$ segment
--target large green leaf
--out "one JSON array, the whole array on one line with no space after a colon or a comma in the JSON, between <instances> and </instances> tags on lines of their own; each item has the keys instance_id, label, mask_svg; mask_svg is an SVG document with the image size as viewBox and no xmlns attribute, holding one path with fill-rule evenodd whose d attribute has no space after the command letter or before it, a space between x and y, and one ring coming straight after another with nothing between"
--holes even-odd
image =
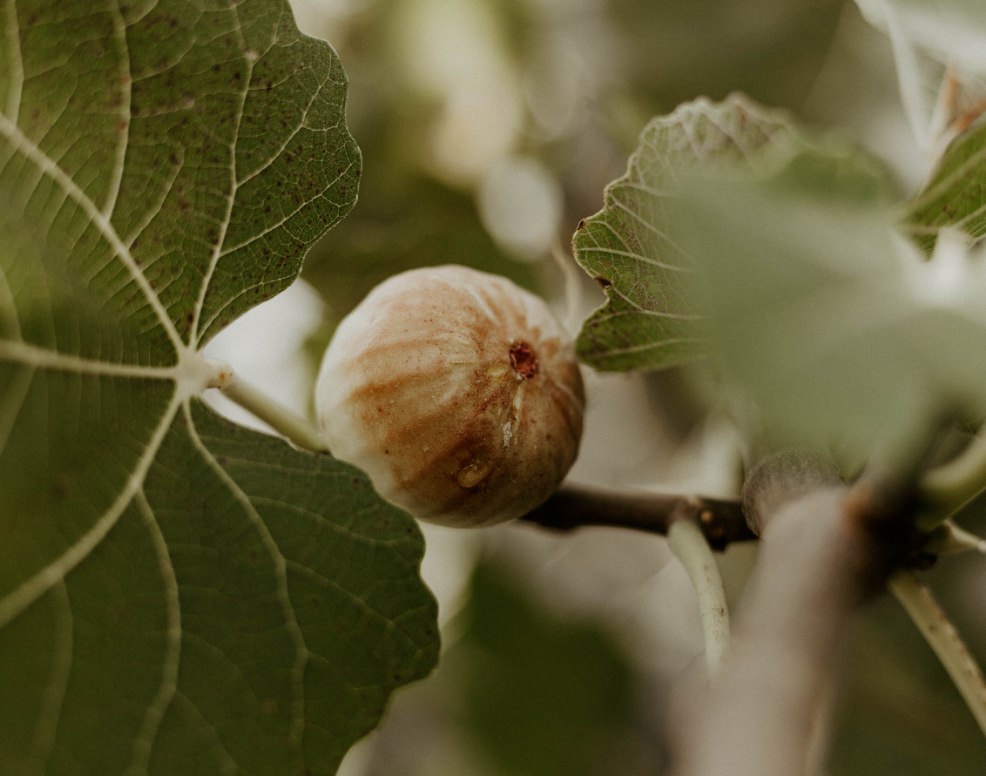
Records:
<instances>
[{"instance_id":1,"label":"large green leaf","mask_svg":"<svg viewBox=\"0 0 986 776\"><path fill-rule=\"evenodd\" d=\"M728 163L756 168L789 140L790 132L785 119L758 106L737 94L718 104L702 99L683 105L669 115L652 120L641 134L639 146L630 158L626 174L606 187L603 210L580 223L573 242L576 260L605 291L607 302L584 322L577 343L579 357L598 369L613 370L667 367L693 359L705 350L694 307L684 290L691 263L678 244L678 225L671 213L671 204L678 195L683 175L696 169Z\"/></svg>"},{"instance_id":2,"label":"large green leaf","mask_svg":"<svg viewBox=\"0 0 986 776\"><path fill-rule=\"evenodd\" d=\"M978 124L951 142L942 157L930 180L916 198L909 205L906 220L907 229L928 253L932 250L940 230L947 227L959 229L976 239L986 236L986 198L982 195L986 187L986 124Z\"/></svg>"},{"instance_id":3,"label":"large green leaf","mask_svg":"<svg viewBox=\"0 0 986 776\"><path fill-rule=\"evenodd\" d=\"M381 503L358 472L326 457L306 453L216 418L195 399L211 377L198 349L232 318L291 283L309 246L353 206L360 156L344 125L345 78L330 47L299 35L285 3L140 2L128 4L36 1L7 4L0 17L0 514L0 664L0 771L7 773L333 773L348 744L374 726L391 689L430 670L437 653L434 603L417 574L423 544L411 518Z\"/></svg>"}]
</instances>

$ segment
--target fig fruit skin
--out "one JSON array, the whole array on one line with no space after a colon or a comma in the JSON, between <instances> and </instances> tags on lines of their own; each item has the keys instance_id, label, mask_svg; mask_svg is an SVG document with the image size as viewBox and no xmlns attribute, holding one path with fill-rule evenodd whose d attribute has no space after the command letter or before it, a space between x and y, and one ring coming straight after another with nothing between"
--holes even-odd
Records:
<instances>
[{"instance_id":1,"label":"fig fruit skin","mask_svg":"<svg viewBox=\"0 0 986 776\"><path fill-rule=\"evenodd\" d=\"M459 266L449 265L407 271L382 282L341 322L325 354L316 383L315 402L319 425L333 455L366 471L380 495L422 520L457 527L485 526L519 517L543 502L555 491L576 459L582 432L585 397L581 374L569 339L543 300L502 277Z\"/></svg>"}]
</instances>

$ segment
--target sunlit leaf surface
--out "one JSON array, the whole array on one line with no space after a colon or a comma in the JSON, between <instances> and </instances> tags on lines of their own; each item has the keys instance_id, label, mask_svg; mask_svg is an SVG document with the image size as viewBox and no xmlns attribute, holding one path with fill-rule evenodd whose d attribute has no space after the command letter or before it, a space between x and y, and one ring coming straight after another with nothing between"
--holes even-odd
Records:
<instances>
[{"instance_id":1,"label":"sunlit leaf surface","mask_svg":"<svg viewBox=\"0 0 986 776\"><path fill-rule=\"evenodd\" d=\"M194 398L208 379L198 348L237 315L291 283L310 244L348 211L355 199L360 155L344 124L345 78L331 48L298 34L286 3L273 1L235 5L200 2L51 3L7 2L0 13L0 460L0 664L0 773L332 773L350 743L375 724L392 688L428 671L435 659L434 604L417 575L422 543L411 518L381 503L358 471L221 421Z\"/></svg>"},{"instance_id":2,"label":"sunlit leaf surface","mask_svg":"<svg viewBox=\"0 0 986 776\"><path fill-rule=\"evenodd\" d=\"M692 170L729 162L755 168L778 144L785 145L789 132L784 117L767 112L739 95L715 105L703 99L681 106L671 115L654 119L641 134L639 146L629 160L627 173L605 189L603 210L580 224L573 241L576 259L605 292L607 303L585 321L577 343L579 357L597 368L611 370L667 367L693 359L705 351L693 304L682 289L693 266L678 244L678 225L671 213L671 203L680 194L681 178Z\"/></svg>"}]
</instances>

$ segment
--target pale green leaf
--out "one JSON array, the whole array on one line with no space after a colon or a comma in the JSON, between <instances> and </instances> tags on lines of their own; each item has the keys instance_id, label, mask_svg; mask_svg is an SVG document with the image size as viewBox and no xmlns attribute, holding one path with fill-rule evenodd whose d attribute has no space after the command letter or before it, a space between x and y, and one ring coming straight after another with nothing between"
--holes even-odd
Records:
<instances>
[{"instance_id":1,"label":"pale green leaf","mask_svg":"<svg viewBox=\"0 0 986 776\"><path fill-rule=\"evenodd\" d=\"M780 444L828 444L857 460L890 445L951 413L986 411L986 352L980 344L986 339L986 268L950 233L930 263L894 229L898 217L886 194L889 190L880 168L852 150L830 146L797 152L773 174L756 178L705 177L681 202L679 214L688 227L684 244L702 269L696 288L716 343L717 360L727 380L753 408L753 414Z\"/></svg>"},{"instance_id":2,"label":"pale green leaf","mask_svg":"<svg viewBox=\"0 0 986 776\"><path fill-rule=\"evenodd\" d=\"M678 242L678 225L672 213L672 201L680 194L682 176L697 169L724 164L756 168L791 140L786 118L761 108L738 94L719 104L702 99L681 106L672 114L652 120L641 134L639 146L630 158L626 174L606 187L603 210L579 224L573 242L576 260L603 289L608 301L585 321L577 342L578 356L598 369L613 370L667 367L693 359L705 351L696 312L683 287L691 270L690 261L681 251Z\"/></svg>"},{"instance_id":3,"label":"pale green leaf","mask_svg":"<svg viewBox=\"0 0 986 776\"><path fill-rule=\"evenodd\" d=\"M195 399L209 378L199 348L232 318L291 283L309 246L348 211L355 199L360 155L344 123L346 84L338 59L327 45L299 35L286 3L139 2L129 4L8 2L0 13L0 446L0 664L0 773L332 773L349 744L376 724L391 689L429 671L437 653L434 602L418 577L422 540L411 518L381 503L358 471L217 419Z\"/></svg>"},{"instance_id":4,"label":"pale green leaf","mask_svg":"<svg viewBox=\"0 0 986 776\"><path fill-rule=\"evenodd\" d=\"M909 205L905 221L908 231L928 253L933 249L939 232L945 228L959 229L976 239L986 236L986 124L979 124L962 134L950 143L931 178L918 195Z\"/></svg>"}]
</instances>

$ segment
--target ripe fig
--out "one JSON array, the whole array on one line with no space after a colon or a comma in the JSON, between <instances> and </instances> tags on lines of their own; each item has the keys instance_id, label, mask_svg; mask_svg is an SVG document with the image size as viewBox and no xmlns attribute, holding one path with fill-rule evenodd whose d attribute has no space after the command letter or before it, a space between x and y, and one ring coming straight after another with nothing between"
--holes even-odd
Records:
<instances>
[{"instance_id":1,"label":"ripe fig","mask_svg":"<svg viewBox=\"0 0 986 776\"><path fill-rule=\"evenodd\" d=\"M317 380L315 400L320 427L332 454L365 470L382 496L420 519L452 526L482 526L516 518L543 502L558 486L575 460L581 435L585 397L581 375L569 340L542 300L502 277L450 265L406 271L379 284L340 324L326 352Z\"/></svg>"}]
</instances>

